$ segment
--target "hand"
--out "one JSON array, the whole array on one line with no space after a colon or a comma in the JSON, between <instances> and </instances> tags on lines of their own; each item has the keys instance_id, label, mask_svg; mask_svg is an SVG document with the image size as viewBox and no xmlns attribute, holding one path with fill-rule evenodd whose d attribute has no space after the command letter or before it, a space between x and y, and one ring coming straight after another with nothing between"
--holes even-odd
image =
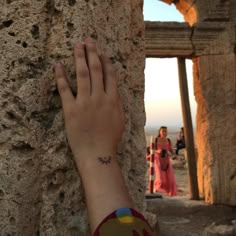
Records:
<instances>
[{"instance_id":1,"label":"hand","mask_svg":"<svg viewBox=\"0 0 236 236\"><path fill-rule=\"evenodd\" d=\"M161 149L157 149L156 151L159 155L161 153Z\"/></svg>"},{"instance_id":2,"label":"hand","mask_svg":"<svg viewBox=\"0 0 236 236\"><path fill-rule=\"evenodd\" d=\"M69 144L75 157L76 161L89 160L93 155L89 154L104 155L108 155L115 154L116 150L124 129L124 115L117 88L117 78L111 64L110 60L105 56L98 57L96 45L92 39L87 39L84 44L80 43L77 43L74 48L74 54L76 71L77 87L77 96L74 97L68 84L64 67L60 64L55 65L55 75L58 88L62 103L66 129Z\"/></svg>"}]
</instances>

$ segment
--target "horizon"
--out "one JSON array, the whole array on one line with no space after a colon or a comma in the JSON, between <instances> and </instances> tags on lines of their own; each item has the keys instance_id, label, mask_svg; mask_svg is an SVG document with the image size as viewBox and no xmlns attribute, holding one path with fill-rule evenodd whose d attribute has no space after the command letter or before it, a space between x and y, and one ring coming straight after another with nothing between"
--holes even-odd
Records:
<instances>
[{"instance_id":1,"label":"horizon","mask_svg":"<svg viewBox=\"0 0 236 236\"><path fill-rule=\"evenodd\" d=\"M144 130L149 129L158 129L162 126L163 126L165 125L159 125L153 126L155 125L152 126L151 125L143 127L146 129ZM171 126L166 126L168 129L178 129L178 130L182 127L184 126L173 125L169 125ZM194 131L196 127L197 126L193 126Z\"/></svg>"}]
</instances>

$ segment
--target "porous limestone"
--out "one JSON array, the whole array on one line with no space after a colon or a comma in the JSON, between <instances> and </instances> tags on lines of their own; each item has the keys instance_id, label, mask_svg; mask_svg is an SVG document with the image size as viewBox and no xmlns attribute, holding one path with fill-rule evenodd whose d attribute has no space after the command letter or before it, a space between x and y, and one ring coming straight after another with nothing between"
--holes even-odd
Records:
<instances>
[{"instance_id":1,"label":"porous limestone","mask_svg":"<svg viewBox=\"0 0 236 236\"><path fill-rule=\"evenodd\" d=\"M124 105L127 120L125 133L117 154L129 190L138 209L144 212L145 178L146 163L144 158L145 148L145 137L143 128L145 123L144 97L144 63L145 59L144 38L144 26L141 0L128 1L68 0L24 0L20 1L8 0L0 0L0 19L0 89L0 210L0 235L49 235L89 235L89 229L86 206L82 184L75 166L66 138L60 99L54 80L53 67L56 62L65 62L70 83L75 93L76 89L72 49L75 41L81 41L86 37L92 37L97 43L101 51L106 53L110 57L119 76L119 89Z\"/></svg>"}]
</instances>

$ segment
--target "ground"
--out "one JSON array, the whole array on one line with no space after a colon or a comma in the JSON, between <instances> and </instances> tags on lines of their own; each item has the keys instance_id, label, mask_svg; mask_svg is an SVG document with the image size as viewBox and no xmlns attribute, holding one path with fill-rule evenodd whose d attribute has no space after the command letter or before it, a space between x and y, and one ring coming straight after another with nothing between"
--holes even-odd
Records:
<instances>
[{"instance_id":1,"label":"ground","mask_svg":"<svg viewBox=\"0 0 236 236\"><path fill-rule=\"evenodd\" d=\"M217 236L219 235L236 236L236 208L231 206L213 205L209 205L203 201L194 201L189 199L189 194L187 172L187 168L182 165L178 161L174 161L173 163L178 189L178 196L172 197L163 196L163 198L147 199L147 210L157 216L157 223L156 227L159 232L158 236ZM235 220L235 227L232 226L232 221ZM232 230L235 230L233 233Z\"/></svg>"}]
</instances>

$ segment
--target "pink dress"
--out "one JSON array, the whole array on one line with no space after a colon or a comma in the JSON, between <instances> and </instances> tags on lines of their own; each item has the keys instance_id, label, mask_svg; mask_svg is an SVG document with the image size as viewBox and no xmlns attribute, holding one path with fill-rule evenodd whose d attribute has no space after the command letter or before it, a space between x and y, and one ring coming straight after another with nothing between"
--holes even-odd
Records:
<instances>
[{"instance_id":1,"label":"pink dress","mask_svg":"<svg viewBox=\"0 0 236 236\"><path fill-rule=\"evenodd\" d=\"M161 154L157 153L157 151L155 153L154 165L155 171L155 178L154 187L155 191L156 191L169 194L167 195L169 196L173 196L177 195L177 189L176 182L172 165L171 164L170 159L168 155L168 153L166 153L165 157L161 157ZM163 150L164 149L168 151L172 150L172 146L170 142L169 142L165 144L159 144L158 141L156 146L157 146L156 150Z\"/></svg>"}]
</instances>

